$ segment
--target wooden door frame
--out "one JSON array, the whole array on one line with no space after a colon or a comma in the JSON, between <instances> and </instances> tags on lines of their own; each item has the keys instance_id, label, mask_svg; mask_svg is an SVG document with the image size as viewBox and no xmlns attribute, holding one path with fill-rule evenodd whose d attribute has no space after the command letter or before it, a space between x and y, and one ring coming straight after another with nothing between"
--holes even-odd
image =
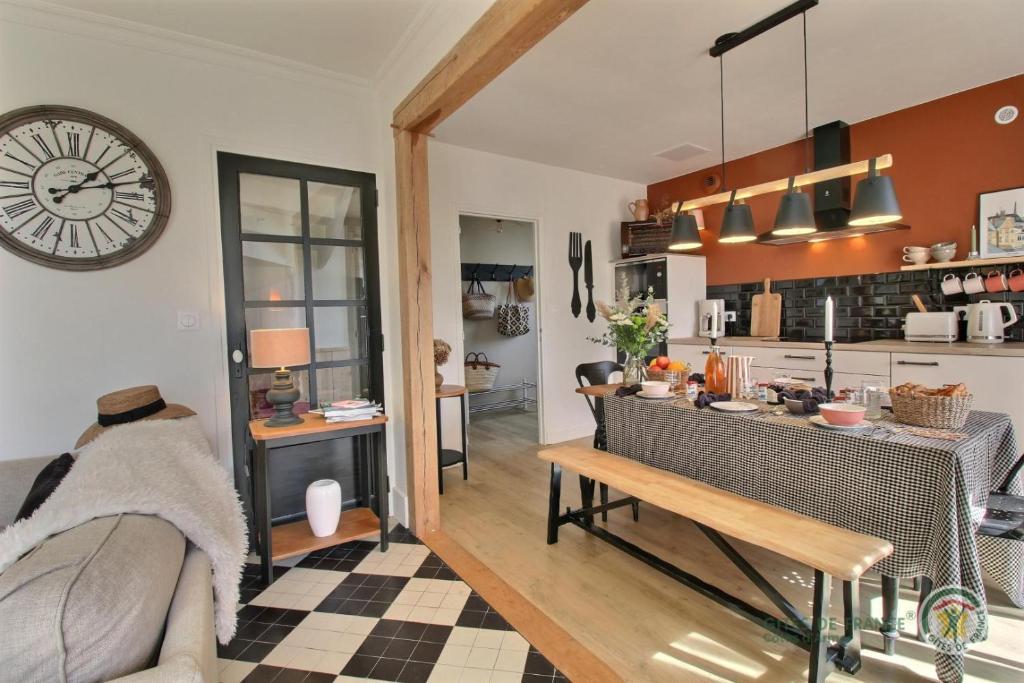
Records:
<instances>
[{"instance_id":1,"label":"wooden door frame","mask_svg":"<svg viewBox=\"0 0 1024 683\"><path fill-rule=\"evenodd\" d=\"M434 413L432 294L427 143L430 132L588 1L584 0L497 0L394 110L392 126L395 132L400 317L404 387L403 391L407 481L411 528L419 537L440 529L436 442L437 426Z\"/></svg>"}]
</instances>

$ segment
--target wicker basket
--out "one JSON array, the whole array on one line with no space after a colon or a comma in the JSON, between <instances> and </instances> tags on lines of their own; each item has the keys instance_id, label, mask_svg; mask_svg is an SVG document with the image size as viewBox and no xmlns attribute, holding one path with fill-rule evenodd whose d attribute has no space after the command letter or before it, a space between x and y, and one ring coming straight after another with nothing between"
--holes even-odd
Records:
<instances>
[{"instance_id":1,"label":"wicker basket","mask_svg":"<svg viewBox=\"0 0 1024 683\"><path fill-rule=\"evenodd\" d=\"M944 396L927 396L900 394L890 390L890 394L894 416L900 422L910 425L943 429L961 429L965 424L973 403L973 395L948 397Z\"/></svg>"},{"instance_id":2,"label":"wicker basket","mask_svg":"<svg viewBox=\"0 0 1024 683\"><path fill-rule=\"evenodd\" d=\"M495 309L495 296L487 293L483 288L482 283L478 280L473 280L470 284L467 290L462 296L463 317L472 320L493 318Z\"/></svg>"},{"instance_id":3,"label":"wicker basket","mask_svg":"<svg viewBox=\"0 0 1024 683\"><path fill-rule=\"evenodd\" d=\"M669 371L647 367L647 380L652 381L666 381L675 380L675 383L670 386L670 391L681 391L686 389L687 384L689 377L689 373L684 371Z\"/></svg>"},{"instance_id":4,"label":"wicker basket","mask_svg":"<svg viewBox=\"0 0 1024 683\"><path fill-rule=\"evenodd\" d=\"M500 369L500 365L489 361L484 353L468 353L465 360L465 367L464 372L467 391L471 393L490 390L494 385Z\"/></svg>"}]
</instances>

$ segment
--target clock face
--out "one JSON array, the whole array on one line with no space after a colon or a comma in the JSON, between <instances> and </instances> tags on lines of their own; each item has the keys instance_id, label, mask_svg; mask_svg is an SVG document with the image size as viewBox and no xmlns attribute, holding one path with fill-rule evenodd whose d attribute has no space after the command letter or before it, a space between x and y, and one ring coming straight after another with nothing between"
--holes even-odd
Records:
<instances>
[{"instance_id":1,"label":"clock face","mask_svg":"<svg viewBox=\"0 0 1024 683\"><path fill-rule=\"evenodd\" d=\"M87 111L68 107L43 106L17 110L0 117L0 243L14 253L47 266L76 270L111 267L139 255L155 241L166 223L170 208L170 191L163 169L148 147L126 129L112 121Z\"/></svg>"}]
</instances>

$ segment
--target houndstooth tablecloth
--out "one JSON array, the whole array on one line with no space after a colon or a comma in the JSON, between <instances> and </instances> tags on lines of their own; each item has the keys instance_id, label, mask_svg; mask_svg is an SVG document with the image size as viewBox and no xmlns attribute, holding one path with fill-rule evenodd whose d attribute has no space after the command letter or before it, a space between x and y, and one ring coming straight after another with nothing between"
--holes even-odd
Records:
<instances>
[{"instance_id":1,"label":"houndstooth tablecloth","mask_svg":"<svg viewBox=\"0 0 1024 683\"><path fill-rule=\"evenodd\" d=\"M976 538L975 531L985 509L989 492L999 485L1018 457L1012 424L1008 415L974 411L961 431L968 435L960 441L944 441L879 428L856 435L817 428L802 418L765 413L725 414L709 408L698 410L688 401L652 401L641 398L608 396L604 401L609 452L744 496L804 514L844 528L886 539L894 545L894 553L874 567L882 574L900 578L929 576L936 587L948 585L968 587L984 600L983 567L1017 606L1024 606L1024 544L1002 539ZM962 681L963 658L935 652L940 681ZM1024 488L1018 478L1010 493L1022 494Z\"/></svg>"}]
</instances>

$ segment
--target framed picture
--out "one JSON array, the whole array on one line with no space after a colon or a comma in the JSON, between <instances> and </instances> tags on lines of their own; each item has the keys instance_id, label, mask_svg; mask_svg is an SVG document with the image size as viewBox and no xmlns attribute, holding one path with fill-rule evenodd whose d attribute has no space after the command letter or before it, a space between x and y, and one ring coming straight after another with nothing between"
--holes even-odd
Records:
<instances>
[{"instance_id":1,"label":"framed picture","mask_svg":"<svg viewBox=\"0 0 1024 683\"><path fill-rule=\"evenodd\" d=\"M979 194L979 249L981 258L991 258L1020 256L1024 259L1024 186Z\"/></svg>"}]
</instances>

